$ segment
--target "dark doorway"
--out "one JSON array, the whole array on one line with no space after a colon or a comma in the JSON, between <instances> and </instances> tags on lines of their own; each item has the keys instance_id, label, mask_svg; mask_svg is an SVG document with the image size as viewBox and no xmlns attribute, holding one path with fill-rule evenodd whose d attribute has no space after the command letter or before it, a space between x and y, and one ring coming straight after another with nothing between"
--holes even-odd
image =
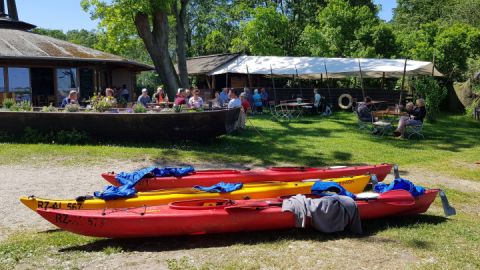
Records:
<instances>
[{"instance_id":1,"label":"dark doorway","mask_svg":"<svg viewBox=\"0 0 480 270\"><path fill-rule=\"evenodd\" d=\"M80 68L80 100L87 100L94 95L94 70L90 68Z\"/></svg>"},{"instance_id":2,"label":"dark doorway","mask_svg":"<svg viewBox=\"0 0 480 270\"><path fill-rule=\"evenodd\" d=\"M32 98L33 106L47 106L50 102L55 103L54 78L54 70L51 68L31 68L30 71L31 76Z\"/></svg>"}]
</instances>

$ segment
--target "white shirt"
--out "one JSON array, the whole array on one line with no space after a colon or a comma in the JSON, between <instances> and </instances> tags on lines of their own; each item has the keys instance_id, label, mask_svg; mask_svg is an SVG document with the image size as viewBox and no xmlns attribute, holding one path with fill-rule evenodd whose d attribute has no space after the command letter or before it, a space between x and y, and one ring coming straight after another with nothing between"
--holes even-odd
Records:
<instances>
[{"instance_id":1,"label":"white shirt","mask_svg":"<svg viewBox=\"0 0 480 270\"><path fill-rule=\"evenodd\" d=\"M231 99L228 104L228 109L239 108L242 106L241 103L240 99L238 98L234 98L236 99Z\"/></svg>"},{"instance_id":2,"label":"white shirt","mask_svg":"<svg viewBox=\"0 0 480 270\"><path fill-rule=\"evenodd\" d=\"M190 98L188 103L190 107L195 108L201 108L203 105L203 99L200 97L199 96L197 100L194 99L194 97L192 97Z\"/></svg>"},{"instance_id":3,"label":"white shirt","mask_svg":"<svg viewBox=\"0 0 480 270\"><path fill-rule=\"evenodd\" d=\"M316 93L314 97L314 105L315 107L319 107L320 103L320 101L321 97L319 93Z\"/></svg>"}]
</instances>

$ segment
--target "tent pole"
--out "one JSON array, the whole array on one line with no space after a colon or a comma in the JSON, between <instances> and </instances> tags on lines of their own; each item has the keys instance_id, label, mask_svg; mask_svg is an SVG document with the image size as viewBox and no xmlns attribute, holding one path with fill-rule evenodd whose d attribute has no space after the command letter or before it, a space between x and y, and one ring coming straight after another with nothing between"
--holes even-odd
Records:
<instances>
[{"instance_id":1,"label":"tent pole","mask_svg":"<svg viewBox=\"0 0 480 270\"><path fill-rule=\"evenodd\" d=\"M398 105L401 105L402 103L403 96L404 86L406 71L407 63L407 59L405 59L404 68L402 79L402 81L401 85L399 101Z\"/></svg>"},{"instance_id":2,"label":"tent pole","mask_svg":"<svg viewBox=\"0 0 480 270\"><path fill-rule=\"evenodd\" d=\"M204 75L206 76L206 80L208 88L211 89L212 89L209 76L208 75Z\"/></svg>"},{"instance_id":3,"label":"tent pole","mask_svg":"<svg viewBox=\"0 0 480 270\"><path fill-rule=\"evenodd\" d=\"M226 77L226 88L230 88L228 87L229 83L229 79L228 72L227 70Z\"/></svg>"},{"instance_id":4,"label":"tent pole","mask_svg":"<svg viewBox=\"0 0 480 270\"><path fill-rule=\"evenodd\" d=\"M384 89L385 89L385 72L383 72L382 75L381 88Z\"/></svg>"},{"instance_id":5,"label":"tent pole","mask_svg":"<svg viewBox=\"0 0 480 270\"><path fill-rule=\"evenodd\" d=\"M360 59L358 59L359 72L360 72L361 88L362 90L363 100L365 100L365 92L363 78L361 67Z\"/></svg>"},{"instance_id":6,"label":"tent pole","mask_svg":"<svg viewBox=\"0 0 480 270\"><path fill-rule=\"evenodd\" d=\"M331 93L328 81L328 73L325 59L323 59L324 61L324 65L326 76L326 83L328 91L329 97L329 103L332 104L331 95Z\"/></svg>"},{"instance_id":7,"label":"tent pole","mask_svg":"<svg viewBox=\"0 0 480 270\"><path fill-rule=\"evenodd\" d=\"M248 67L248 65L246 65L247 74L248 78L248 82L249 88L252 88L251 83L251 79Z\"/></svg>"},{"instance_id":8,"label":"tent pole","mask_svg":"<svg viewBox=\"0 0 480 270\"><path fill-rule=\"evenodd\" d=\"M435 66L435 53L433 54L432 69L432 78L434 76Z\"/></svg>"},{"instance_id":9,"label":"tent pole","mask_svg":"<svg viewBox=\"0 0 480 270\"><path fill-rule=\"evenodd\" d=\"M273 90L274 88L274 104L277 104L276 91L275 83L273 75L273 71L271 63L270 65L271 75Z\"/></svg>"}]
</instances>

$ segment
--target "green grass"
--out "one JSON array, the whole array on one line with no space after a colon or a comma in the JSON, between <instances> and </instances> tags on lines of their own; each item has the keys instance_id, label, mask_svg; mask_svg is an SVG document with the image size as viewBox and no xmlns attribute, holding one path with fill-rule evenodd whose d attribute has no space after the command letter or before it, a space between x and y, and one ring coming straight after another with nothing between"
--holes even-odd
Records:
<instances>
[{"instance_id":1,"label":"green grass","mask_svg":"<svg viewBox=\"0 0 480 270\"><path fill-rule=\"evenodd\" d=\"M47 144L29 144L3 143L0 148L0 160L1 164L42 163L65 165L78 165L106 164L113 160L147 160L160 164L211 163L231 165L264 166L273 165L302 165L315 166L388 162L410 167L423 168L467 179L480 180L480 166L474 163L480 160L480 142L479 138L480 122L466 119L462 116L443 115L435 124L427 123L424 130L426 140L399 140L392 137L378 137L358 130L353 115L349 113L339 113L330 118L307 118L289 123L271 121L268 116L251 118L248 123L248 129L229 136L224 136L215 140L210 144L190 142L168 142L158 145L149 145L147 136L144 145L133 144L125 146L115 145L92 145L78 146Z\"/></svg>"}]
</instances>

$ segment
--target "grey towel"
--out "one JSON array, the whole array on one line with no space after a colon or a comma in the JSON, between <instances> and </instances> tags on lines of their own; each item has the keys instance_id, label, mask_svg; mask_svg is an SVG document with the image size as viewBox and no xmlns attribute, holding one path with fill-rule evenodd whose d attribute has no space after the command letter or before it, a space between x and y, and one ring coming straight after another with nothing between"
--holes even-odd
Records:
<instances>
[{"instance_id":1,"label":"grey towel","mask_svg":"<svg viewBox=\"0 0 480 270\"><path fill-rule=\"evenodd\" d=\"M303 195L297 195L283 201L282 207L282 211L289 211L295 214L296 218L296 226L304 229L307 217L311 217L313 227L322 232L329 233L341 231L348 229L354 233L361 234L362 232L360 217L357 206L354 200L350 197L337 195L327 196L317 199L313 199L307 198Z\"/></svg>"}]
</instances>

